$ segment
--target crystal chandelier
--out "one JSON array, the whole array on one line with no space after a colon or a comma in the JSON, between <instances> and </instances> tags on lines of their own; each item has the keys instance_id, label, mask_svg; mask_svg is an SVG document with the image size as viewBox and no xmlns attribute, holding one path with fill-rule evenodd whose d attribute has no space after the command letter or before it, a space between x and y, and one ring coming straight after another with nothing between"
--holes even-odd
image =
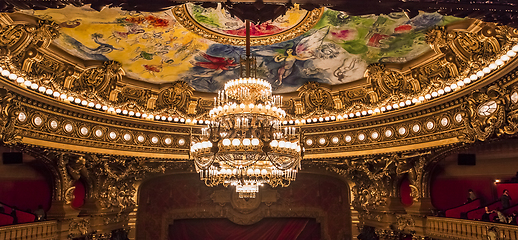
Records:
<instances>
[{"instance_id":1,"label":"crystal chandelier","mask_svg":"<svg viewBox=\"0 0 518 240\"><path fill-rule=\"evenodd\" d=\"M234 186L240 198L254 198L260 187L267 184L273 187L281 186L286 187L295 180L303 154L303 150L300 144L304 134L298 129L291 126L282 126L286 115L285 111L281 109L282 103L282 97L272 95L272 88L269 82L255 78L255 72L251 78L251 71L255 70L256 62L255 58L250 57L250 22L246 20L246 59L241 59L241 78L228 81L224 86L224 90L219 92L214 101L214 107L209 113L211 120L207 127L191 143L190 155L194 161L197 173L207 186ZM243 64L246 68L246 76L243 76Z\"/></svg>"}]
</instances>

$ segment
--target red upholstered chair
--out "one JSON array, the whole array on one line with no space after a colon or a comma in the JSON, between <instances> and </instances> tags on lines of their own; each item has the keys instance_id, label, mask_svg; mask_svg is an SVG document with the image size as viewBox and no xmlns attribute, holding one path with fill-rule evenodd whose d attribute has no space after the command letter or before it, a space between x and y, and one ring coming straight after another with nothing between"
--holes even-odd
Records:
<instances>
[{"instance_id":1,"label":"red upholstered chair","mask_svg":"<svg viewBox=\"0 0 518 240\"><path fill-rule=\"evenodd\" d=\"M498 208L501 208L501 204L500 200L498 200L491 203L476 209L467 212L467 219L472 220L480 220L485 212L485 208L486 206L488 207L490 211L494 210Z\"/></svg>"},{"instance_id":2,"label":"red upholstered chair","mask_svg":"<svg viewBox=\"0 0 518 240\"><path fill-rule=\"evenodd\" d=\"M451 218L461 218L462 215L467 212L474 209L479 208L481 203L479 198L474 200L468 203L449 209L445 211L445 216Z\"/></svg>"},{"instance_id":3,"label":"red upholstered chair","mask_svg":"<svg viewBox=\"0 0 518 240\"><path fill-rule=\"evenodd\" d=\"M36 216L34 214L18 210L15 210L16 212L17 219L19 224L22 223L27 223L34 222L36 220Z\"/></svg>"},{"instance_id":4,"label":"red upholstered chair","mask_svg":"<svg viewBox=\"0 0 518 240\"><path fill-rule=\"evenodd\" d=\"M11 216L7 214L0 213L0 226L10 225L13 224L14 218Z\"/></svg>"}]
</instances>

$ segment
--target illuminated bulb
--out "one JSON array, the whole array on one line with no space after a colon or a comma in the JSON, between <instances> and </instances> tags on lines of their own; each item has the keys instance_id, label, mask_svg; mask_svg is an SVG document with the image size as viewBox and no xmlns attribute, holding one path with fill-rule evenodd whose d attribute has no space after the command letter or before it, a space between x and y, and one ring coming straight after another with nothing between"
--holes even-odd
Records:
<instances>
[{"instance_id":1,"label":"illuminated bulb","mask_svg":"<svg viewBox=\"0 0 518 240\"><path fill-rule=\"evenodd\" d=\"M184 120L186 119L182 118L181 117L180 122L184 123L186 121Z\"/></svg>"},{"instance_id":2,"label":"illuminated bulb","mask_svg":"<svg viewBox=\"0 0 518 240\"><path fill-rule=\"evenodd\" d=\"M367 111L362 111L361 114L363 115L367 115Z\"/></svg>"},{"instance_id":3,"label":"illuminated bulb","mask_svg":"<svg viewBox=\"0 0 518 240\"><path fill-rule=\"evenodd\" d=\"M254 146L260 145L259 144L259 139L255 138L251 140L251 144Z\"/></svg>"},{"instance_id":4,"label":"illuminated bulb","mask_svg":"<svg viewBox=\"0 0 518 240\"><path fill-rule=\"evenodd\" d=\"M317 122L319 120L316 118L311 119L314 121L312 122Z\"/></svg>"},{"instance_id":5,"label":"illuminated bulb","mask_svg":"<svg viewBox=\"0 0 518 240\"><path fill-rule=\"evenodd\" d=\"M381 109L379 109L383 112L387 110L386 109L385 107L381 107Z\"/></svg>"},{"instance_id":6,"label":"illuminated bulb","mask_svg":"<svg viewBox=\"0 0 518 240\"><path fill-rule=\"evenodd\" d=\"M32 85L32 82L30 81L25 81L24 84L27 88L28 87Z\"/></svg>"},{"instance_id":7,"label":"illuminated bulb","mask_svg":"<svg viewBox=\"0 0 518 240\"><path fill-rule=\"evenodd\" d=\"M516 52L512 50L509 51L505 54L510 57L512 57L516 56Z\"/></svg>"},{"instance_id":8,"label":"illuminated bulb","mask_svg":"<svg viewBox=\"0 0 518 240\"><path fill-rule=\"evenodd\" d=\"M488 67L484 67L486 68L483 68L482 72L486 74L491 72L491 69Z\"/></svg>"},{"instance_id":9,"label":"illuminated bulb","mask_svg":"<svg viewBox=\"0 0 518 240\"><path fill-rule=\"evenodd\" d=\"M118 108L114 111L118 114L122 112L122 110Z\"/></svg>"},{"instance_id":10,"label":"illuminated bulb","mask_svg":"<svg viewBox=\"0 0 518 240\"><path fill-rule=\"evenodd\" d=\"M101 109L102 107L102 105L100 104L96 104L95 107L97 109Z\"/></svg>"},{"instance_id":11,"label":"illuminated bulb","mask_svg":"<svg viewBox=\"0 0 518 240\"><path fill-rule=\"evenodd\" d=\"M466 84L467 84L471 83L471 79L470 78L466 78L462 81Z\"/></svg>"},{"instance_id":12,"label":"illuminated bulb","mask_svg":"<svg viewBox=\"0 0 518 240\"><path fill-rule=\"evenodd\" d=\"M349 116L349 117L353 118L355 116L354 113L350 113Z\"/></svg>"},{"instance_id":13,"label":"illuminated bulb","mask_svg":"<svg viewBox=\"0 0 518 240\"><path fill-rule=\"evenodd\" d=\"M138 113L135 113L136 118L137 117L141 117L142 114L140 112L136 112Z\"/></svg>"},{"instance_id":14,"label":"illuminated bulb","mask_svg":"<svg viewBox=\"0 0 518 240\"><path fill-rule=\"evenodd\" d=\"M107 109L108 111L108 106L104 105L103 107L102 105L102 110L106 111Z\"/></svg>"},{"instance_id":15,"label":"illuminated bulb","mask_svg":"<svg viewBox=\"0 0 518 240\"><path fill-rule=\"evenodd\" d=\"M1 70L1 75L6 77L10 75L10 72L7 70L3 70L2 72Z\"/></svg>"},{"instance_id":16,"label":"illuminated bulb","mask_svg":"<svg viewBox=\"0 0 518 240\"><path fill-rule=\"evenodd\" d=\"M288 120L290 121L287 123L292 124L295 122L293 120Z\"/></svg>"},{"instance_id":17,"label":"illuminated bulb","mask_svg":"<svg viewBox=\"0 0 518 240\"><path fill-rule=\"evenodd\" d=\"M245 104L241 103L243 104L240 104L240 108L243 109L245 108Z\"/></svg>"},{"instance_id":18,"label":"illuminated bulb","mask_svg":"<svg viewBox=\"0 0 518 240\"><path fill-rule=\"evenodd\" d=\"M483 77L484 76L484 72L483 71L479 71L475 74L479 77Z\"/></svg>"},{"instance_id":19,"label":"illuminated bulb","mask_svg":"<svg viewBox=\"0 0 518 240\"><path fill-rule=\"evenodd\" d=\"M186 119L186 123L190 123L191 121L191 119ZM162 120L165 120L165 116L164 119Z\"/></svg>"},{"instance_id":20,"label":"illuminated bulb","mask_svg":"<svg viewBox=\"0 0 518 240\"><path fill-rule=\"evenodd\" d=\"M491 63L489 66L489 69L493 70L497 68L498 67L495 63Z\"/></svg>"},{"instance_id":21,"label":"illuminated bulb","mask_svg":"<svg viewBox=\"0 0 518 240\"><path fill-rule=\"evenodd\" d=\"M463 81L459 81L458 80L457 85L460 87L464 86L464 82Z\"/></svg>"},{"instance_id":22,"label":"illuminated bulb","mask_svg":"<svg viewBox=\"0 0 518 240\"><path fill-rule=\"evenodd\" d=\"M9 76L9 79L14 80L15 80L19 77L15 74L9 74L8 78Z\"/></svg>"},{"instance_id":23,"label":"illuminated bulb","mask_svg":"<svg viewBox=\"0 0 518 240\"><path fill-rule=\"evenodd\" d=\"M335 120L337 118L335 116L331 116L330 118L331 120Z\"/></svg>"},{"instance_id":24,"label":"illuminated bulb","mask_svg":"<svg viewBox=\"0 0 518 240\"><path fill-rule=\"evenodd\" d=\"M249 106L250 109L252 109L256 106L252 103L250 103Z\"/></svg>"},{"instance_id":25,"label":"illuminated bulb","mask_svg":"<svg viewBox=\"0 0 518 240\"><path fill-rule=\"evenodd\" d=\"M510 60L509 56L505 55L502 55L500 58L500 60L505 61L503 62Z\"/></svg>"},{"instance_id":26,"label":"illuminated bulb","mask_svg":"<svg viewBox=\"0 0 518 240\"><path fill-rule=\"evenodd\" d=\"M140 116L143 118L147 118L149 116L145 113L144 113Z\"/></svg>"},{"instance_id":27,"label":"illuminated bulb","mask_svg":"<svg viewBox=\"0 0 518 240\"><path fill-rule=\"evenodd\" d=\"M474 74L470 76L470 80L474 81L478 79L478 76L475 74Z\"/></svg>"},{"instance_id":28,"label":"illuminated bulb","mask_svg":"<svg viewBox=\"0 0 518 240\"><path fill-rule=\"evenodd\" d=\"M307 123L311 123L313 121L311 119L307 119Z\"/></svg>"},{"instance_id":29,"label":"illuminated bulb","mask_svg":"<svg viewBox=\"0 0 518 240\"><path fill-rule=\"evenodd\" d=\"M81 105L86 106L88 105L88 102L86 100L82 100L84 101L81 101Z\"/></svg>"},{"instance_id":30,"label":"illuminated bulb","mask_svg":"<svg viewBox=\"0 0 518 240\"><path fill-rule=\"evenodd\" d=\"M499 59L495 61L495 64L498 66L500 66L504 64L505 63L501 60Z\"/></svg>"},{"instance_id":31,"label":"illuminated bulb","mask_svg":"<svg viewBox=\"0 0 518 240\"><path fill-rule=\"evenodd\" d=\"M377 107L374 111L375 113L379 113L380 111L379 107L378 109Z\"/></svg>"},{"instance_id":32,"label":"illuminated bulb","mask_svg":"<svg viewBox=\"0 0 518 240\"><path fill-rule=\"evenodd\" d=\"M337 118L337 120L343 120L343 119L342 115L338 115Z\"/></svg>"},{"instance_id":33,"label":"illuminated bulb","mask_svg":"<svg viewBox=\"0 0 518 240\"><path fill-rule=\"evenodd\" d=\"M108 112L114 112L115 110L113 107L109 107L108 110Z\"/></svg>"},{"instance_id":34,"label":"illuminated bulb","mask_svg":"<svg viewBox=\"0 0 518 240\"><path fill-rule=\"evenodd\" d=\"M398 104L394 104L393 103L392 108L395 109L399 108L399 105Z\"/></svg>"},{"instance_id":35,"label":"illuminated bulb","mask_svg":"<svg viewBox=\"0 0 518 240\"><path fill-rule=\"evenodd\" d=\"M326 121L329 121L330 119L331 118L327 116L323 119Z\"/></svg>"},{"instance_id":36,"label":"illuminated bulb","mask_svg":"<svg viewBox=\"0 0 518 240\"><path fill-rule=\"evenodd\" d=\"M438 92L439 95L441 95L445 93L446 92L442 89L439 89Z\"/></svg>"},{"instance_id":37,"label":"illuminated bulb","mask_svg":"<svg viewBox=\"0 0 518 240\"><path fill-rule=\"evenodd\" d=\"M361 113L360 112L356 112L356 114L355 115L359 117L360 115L361 117Z\"/></svg>"},{"instance_id":38,"label":"illuminated bulb","mask_svg":"<svg viewBox=\"0 0 518 240\"><path fill-rule=\"evenodd\" d=\"M407 100L405 101L406 105L411 105L412 104L411 100Z\"/></svg>"},{"instance_id":39,"label":"illuminated bulb","mask_svg":"<svg viewBox=\"0 0 518 240\"><path fill-rule=\"evenodd\" d=\"M399 105L401 107L403 107L407 104L404 102L400 102Z\"/></svg>"},{"instance_id":40,"label":"illuminated bulb","mask_svg":"<svg viewBox=\"0 0 518 240\"><path fill-rule=\"evenodd\" d=\"M71 102L75 101L74 100L74 97L70 96L69 96L67 100Z\"/></svg>"},{"instance_id":41,"label":"illuminated bulb","mask_svg":"<svg viewBox=\"0 0 518 240\"><path fill-rule=\"evenodd\" d=\"M419 98L419 101L424 101L425 100L424 96L419 96L418 100Z\"/></svg>"},{"instance_id":42,"label":"illuminated bulb","mask_svg":"<svg viewBox=\"0 0 518 240\"><path fill-rule=\"evenodd\" d=\"M55 97L59 97L60 95L60 93L58 92L54 92L53 95Z\"/></svg>"},{"instance_id":43,"label":"illuminated bulb","mask_svg":"<svg viewBox=\"0 0 518 240\"><path fill-rule=\"evenodd\" d=\"M67 95L66 94L62 94L61 93L60 98L63 100L67 99Z\"/></svg>"},{"instance_id":44,"label":"illuminated bulb","mask_svg":"<svg viewBox=\"0 0 518 240\"><path fill-rule=\"evenodd\" d=\"M278 148L282 148L286 147L286 143L283 141L279 141L278 146L280 147Z\"/></svg>"},{"instance_id":45,"label":"illuminated bulb","mask_svg":"<svg viewBox=\"0 0 518 240\"><path fill-rule=\"evenodd\" d=\"M167 120L171 122L172 120L173 122L173 117L169 116Z\"/></svg>"},{"instance_id":46,"label":"illuminated bulb","mask_svg":"<svg viewBox=\"0 0 518 240\"><path fill-rule=\"evenodd\" d=\"M125 110L122 111L122 114L127 115L129 111L125 109Z\"/></svg>"},{"instance_id":47,"label":"illuminated bulb","mask_svg":"<svg viewBox=\"0 0 518 240\"><path fill-rule=\"evenodd\" d=\"M149 119L153 120L154 119L154 115L150 114L148 116Z\"/></svg>"},{"instance_id":48,"label":"illuminated bulb","mask_svg":"<svg viewBox=\"0 0 518 240\"><path fill-rule=\"evenodd\" d=\"M230 139L224 139L222 142L224 146L229 146L231 143Z\"/></svg>"},{"instance_id":49,"label":"illuminated bulb","mask_svg":"<svg viewBox=\"0 0 518 240\"><path fill-rule=\"evenodd\" d=\"M452 90L456 89L458 86L455 84L451 84L450 86Z\"/></svg>"},{"instance_id":50,"label":"illuminated bulb","mask_svg":"<svg viewBox=\"0 0 518 240\"><path fill-rule=\"evenodd\" d=\"M25 80L25 79L21 77L20 77L16 79L16 82L20 84L26 81Z\"/></svg>"},{"instance_id":51,"label":"illuminated bulb","mask_svg":"<svg viewBox=\"0 0 518 240\"><path fill-rule=\"evenodd\" d=\"M426 94L425 97L425 99L431 99L431 95L430 94Z\"/></svg>"},{"instance_id":52,"label":"illuminated bulb","mask_svg":"<svg viewBox=\"0 0 518 240\"><path fill-rule=\"evenodd\" d=\"M373 110L370 110L370 109L366 112L369 114L373 114Z\"/></svg>"},{"instance_id":53,"label":"illuminated bulb","mask_svg":"<svg viewBox=\"0 0 518 240\"><path fill-rule=\"evenodd\" d=\"M392 111L392 107L393 106L390 105L386 106L386 109L390 111L391 109Z\"/></svg>"},{"instance_id":54,"label":"illuminated bulb","mask_svg":"<svg viewBox=\"0 0 518 240\"><path fill-rule=\"evenodd\" d=\"M243 139L243 145L245 146L249 146L251 143L250 139Z\"/></svg>"},{"instance_id":55,"label":"illuminated bulb","mask_svg":"<svg viewBox=\"0 0 518 240\"><path fill-rule=\"evenodd\" d=\"M38 89L39 92L44 93L46 90L47 89L43 86L40 86Z\"/></svg>"},{"instance_id":56,"label":"illuminated bulb","mask_svg":"<svg viewBox=\"0 0 518 240\"><path fill-rule=\"evenodd\" d=\"M436 92L432 92L431 96L433 97L437 97L438 95L438 93Z\"/></svg>"},{"instance_id":57,"label":"illuminated bulb","mask_svg":"<svg viewBox=\"0 0 518 240\"><path fill-rule=\"evenodd\" d=\"M446 92L450 92L452 89L448 86L446 87L445 87L444 91Z\"/></svg>"},{"instance_id":58,"label":"illuminated bulb","mask_svg":"<svg viewBox=\"0 0 518 240\"><path fill-rule=\"evenodd\" d=\"M232 141L232 145L235 146L239 146L240 144L240 140L236 138L237 139L233 139Z\"/></svg>"},{"instance_id":59,"label":"illuminated bulb","mask_svg":"<svg viewBox=\"0 0 518 240\"><path fill-rule=\"evenodd\" d=\"M31 89L35 90L38 89L39 85L38 87L38 84L35 83L31 84L31 87L30 85Z\"/></svg>"},{"instance_id":60,"label":"illuminated bulb","mask_svg":"<svg viewBox=\"0 0 518 240\"><path fill-rule=\"evenodd\" d=\"M513 46L511 50L515 52L518 52L518 45L514 45L516 46Z\"/></svg>"},{"instance_id":61,"label":"illuminated bulb","mask_svg":"<svg viewBox=\"0 0 518 240\"><path fill-rule=\"evenodd\" d=\"M129 111L129 116L134 116L135 114L135 112L133 111Z\"/></svg>"},{"instance_id":62,"label":"illuminated bulb","mask_svg":"<svg viewBox=\"0 0 518 240\"><path fill-rule=\"evenodd\" d=\"M179 121L179 117L178 119L177 117L173 119L175 121L173 122L178 122Z\"/></svg>"}]
</instances>

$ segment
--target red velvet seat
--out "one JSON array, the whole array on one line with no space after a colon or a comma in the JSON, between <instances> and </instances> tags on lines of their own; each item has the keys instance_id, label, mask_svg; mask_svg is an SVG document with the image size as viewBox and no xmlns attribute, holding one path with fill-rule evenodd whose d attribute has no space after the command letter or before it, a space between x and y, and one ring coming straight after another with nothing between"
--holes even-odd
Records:
<instances>
[{"instance_id":1,"label":"red velvet seat","mask_svg":"<svg viewBox=\"0 0 518 240\"><path fill-rule=\"evenodd\" d=\"M445 211L445 216L451 218L461 218L461 216L462 214L472 210L480 207L481 201L480 203L480 199L476 199L468 203L449 209Z\"/></svg>"},{"instance_id":2,"label":"red velvet seat","mask_svg":"<svg viewBox=\"0 0 518 240\"><path fill-rule=\"evenodd\" d=\"M14 218L11 216L7 214L0 213L0 226L10 225L13 224Z\"/></svg>"},{"instance_id":3,"label":"red velvet seat","mask_svg":"<svg viewBox=\"0 0 518 240\"><path fill-rule=\"evenodd\" d=\"M18 210L14 210L16 211L17 221L17 223L27 223L34 222L36 220L36 216L33 214L26 212Z\"/></svg>"},{"instance_id":4,"label":"red velvet seat","mask_svg":"<svg viewBox=\"0 0 518 240\"><path fill-rule=\"evenodd\" d=\"M486 206L488 207L490 211L495 210L498 208L501 208L501 202L498 200L489 204L473 210L467 212L467 219L472 220L480 220L485 212L485 208Z\"/></svg>"}]
</instances>

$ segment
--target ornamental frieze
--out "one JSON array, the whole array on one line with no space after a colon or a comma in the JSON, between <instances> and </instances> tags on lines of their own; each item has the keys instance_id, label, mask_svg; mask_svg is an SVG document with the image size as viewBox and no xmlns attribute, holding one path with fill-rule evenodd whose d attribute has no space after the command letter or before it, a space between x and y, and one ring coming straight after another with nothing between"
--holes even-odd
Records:
<instances>
[{"instance_id":1,"label":"ornamental frieze","mask_svg":"<svg viewBox=\"0 0 518 240\"><path fill-rule=\"evenodd\" d=\"M518 39L515 29L474 20L466 20L456 24L432 29L427 35L427 42L433 50L414 61L400 65L377 63L369 66L363 79L353 87L349 84L337 85L329 87L324 84L310 82L298 89L296 94L285 94L284 103L289 119L296 120L334 115L350 116L364 116L392 109L394 105L408 106L453 92L452 86L459 87L458 82L476 75L474 79L461 84L464 85L483 77L488 66L510 50ZM207 119L208 110L213 107L212 100L213 93L203 93L197 92L185 82L178 82L164 86L151 84L144 88L125 76L125 70L120 67L120 63L109 61L86 66L84 62L64 53L55 54L48 44L60 33L55 23L31 18L22 24L11 20L8 15L4 15L5 21L13 24L4 26L0 34L7 57L0 61L0 66L40 86L54 89L66 94L70 98L82 98L89 102L94 102L106 107L106 111L118 109L126 110L126 114L144 113L155 116L170 116L187 119Z\"/></svg>"}]
</instances>

